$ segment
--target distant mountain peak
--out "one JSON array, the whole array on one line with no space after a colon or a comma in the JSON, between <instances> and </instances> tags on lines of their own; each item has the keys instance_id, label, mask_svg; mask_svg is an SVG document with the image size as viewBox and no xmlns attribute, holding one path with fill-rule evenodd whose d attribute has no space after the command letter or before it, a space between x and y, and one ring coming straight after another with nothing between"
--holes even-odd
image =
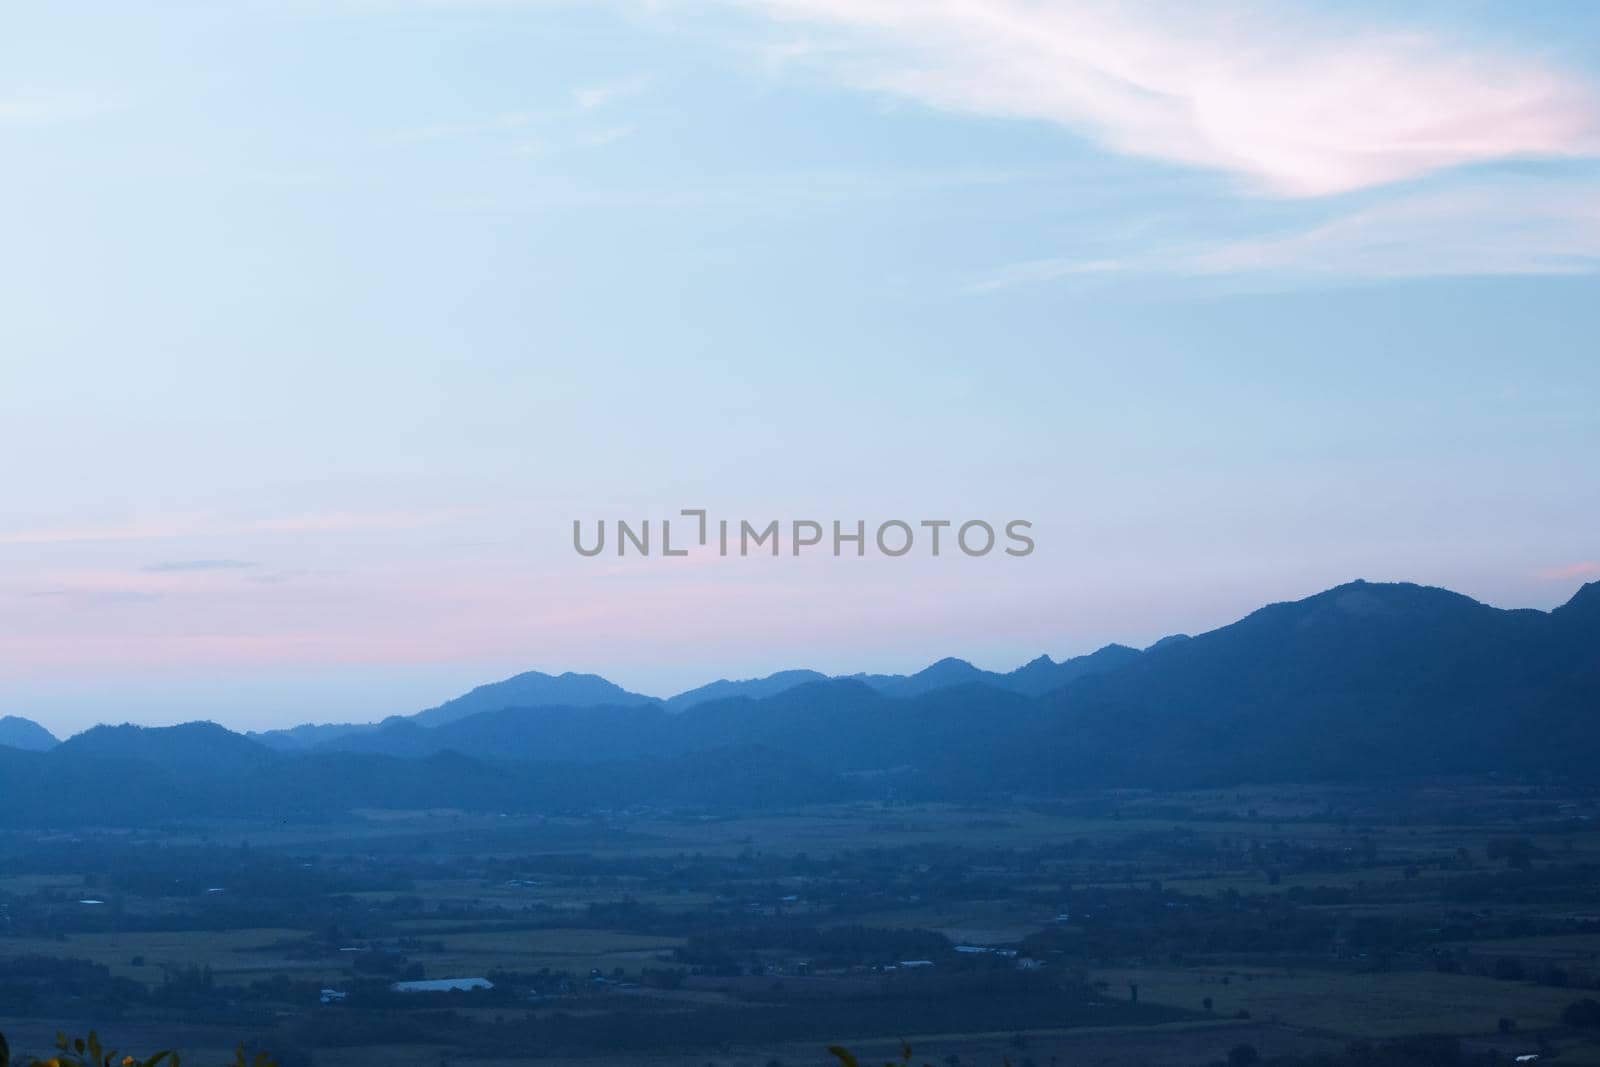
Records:
<instances>
[{"instance_id":1,"label":"distant mountain peak","mask_svg":"<svg viewBox=\"0 0 1600 1067\"><path fill-rule=\"evenodd\" d=\"M978 668L968 661L955 657L944 657L920 671L913 677L937 674L978 672Z\"/></svg>"},{"instance_id":2,"label":"distant mountain peak","mask_svg":"<svg viewBox=\"0 0 1600 1067\"><path fill-rule=\"evenodd\" d=\"M1340 626L1360 620L1397 624L1403 621L1458 616L1471 612L1481 613L1495 610L1467 596L1442 588L1406 582L1379 582L1357 579L1296 600L1276 603L1257 610L1235 625L1294 625L1303 627Z\"/></svg>"},{"instance_id":3,"label":"distant mountain peak","mask_svg":"<svg viewBox=\"0 0 1600 1067\"><path fill-rule=\"evenodd\" d=\"M1148 652L1179 645L1192 639L1190 634L1176 633L1163 637L1147 647L1144 651Z\"/></svg>"},{"instance_id":4,"label":"distant mountain peak","mask_svg":"<svg viewBox=\"0 0 1600 1067\"><path fill-rule=\"evenodd\" d=\"M1435 602L1478 603L1463 594L1439 587L1410 582L1375 582L1363 579L1357 579L1303 599L1302 603L1324 598L1343 600L1352 597L1369 597L1391 603L1407 604Z\"/></svg>"},{"instance_id":5,"label":"distant mountain peak","mask_svg":"<svg viewBox=\"0 0 1600 1067\"><path fill-rule=\"evenodd\" d=\"M1103 646L1091 653L1056 661L1047 655L1042 655L1006 675L993 677L990 682L1002 688L1026 695L1037 696L1065 686L1086 677L1118 669L1139 657L1141 653L1129 647L1113 643Z\"/></svg>"},{"instance_id":6,"label":"distant mountain peak","mask_svg":"<svg viewBox=\"0 0 1600 1067\"><path fill-rule=\"evenodd\" d=\"M461 696L411 716L421 725L432 726L455 721L480 712L515 707L572 707L621 706L655 703L654 698L631 692L597 675L568 671L557 676L531 669L501 681L479 686Z\"/></svg>"},{"instance_id":7,"label":"distant mountain peak","mask_svg":"<svg viewBox=\"0 0 1600 1067\"><path fill-rule=\"evenodd\" d=\"M15 716L0 716L0 745L30 751L42 752L54 748L59 742L48 730L32 720Z\"/></svg>"},{"instance_id":8,"label":"distant mountain peak","mask_svg":"<svg viewBox=\"0 0 1600 1067\"><path fill-rule=\"evenodd\" d=\"M803 669L791 669L774 673L765 677L733 680L721 679L678 694L665 701L670 710L679 711L716 700L744 697L759 699L774 696L799 686L827 680L827 676L813 670Z\"/></svg>"},{"instance_id":9,"label":"distant mountain peak","mask_svg":"<svg viewBox=\"0 0 1600 1067\"><path fill-rule=\"evenodd\" d=\"M169 726L150 727L127 723L116 725L101 724L75 735L61 744L55 755L129 758L169 765L188 762L211 771L261 762L272 755L271 750L257 742L210 721L196 721Z\"/></svg>"},{"instance_id":10,"label":"distant mountain peak","mask_svg":"<svg viewBox=\"0 0 1600 1067\"><path fill-rule=\"evenodd\" d=\"M1556 610L1578 614L1600 613L1600 580L1589 582L1580 587L1568 601Z\"/></svg>"}]
</instances>

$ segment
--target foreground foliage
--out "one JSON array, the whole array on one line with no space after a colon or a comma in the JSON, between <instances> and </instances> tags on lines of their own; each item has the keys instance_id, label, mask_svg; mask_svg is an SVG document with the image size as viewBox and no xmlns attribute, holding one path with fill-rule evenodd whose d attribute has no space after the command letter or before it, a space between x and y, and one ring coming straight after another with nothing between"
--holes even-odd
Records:
<instances>
[{"instance_id":1,"label":"foreground foliage","mask_svg":"<svg viewBox=\"0 0 1600 1067\"><path fill-rule=\"evenodd\" d=\"M142 1059L132 1055L121 1055L115 1050L105 1048L94 1030L85 1038L71 1038L59 1032L56 1038L56 1055L43 1059L31 1056L25 1065L19 1062L18 1067L161 1067L164 1063L171 1067L181 1067L181 1058L176 1051L164 1050ZM234 1062L229 1067L278 1067L266 1053L258 1053L252 1058L248 1058L242 1045L236 1049ZM0 1033L0 1067L12 1067L11 1052L7 1039Z\"/></svg>"}]
</instances>

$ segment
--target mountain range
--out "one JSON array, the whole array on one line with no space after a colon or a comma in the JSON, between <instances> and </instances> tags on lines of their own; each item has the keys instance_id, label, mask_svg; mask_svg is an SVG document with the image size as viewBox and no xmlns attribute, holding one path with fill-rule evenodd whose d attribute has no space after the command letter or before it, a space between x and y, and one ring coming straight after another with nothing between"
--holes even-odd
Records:
<instances>
[{"instance_id":1,"label":"mountain range","mask_svg":"<svg viewBox=\"0 0 1600 1067\"><path fill-rule=\"evenodd\" d=\"M808 684L838 680L815 670L797 669L777 672L761 678L738 680L721 679L662 700L629 691L597 675L567 672L560 675L531 671L478 687L461 696L408 716L392 716L376 724L310 724L250 735L271 747L288 750L323 748L372 748L371 734L389 732L404 738L413 726L433 728L454 723L485 712L511 708L567 708L660 706L671 712L683 712L699 705L736 698L765 699ZM1010 673L987 672L961 659L945 658L912 675L860 674L842 677L889 696L906 697L963 684L983 684L1036 696L1075 679L1124 664L1140 654L1134 649L1113 643L1091 654L1057 662L1044 655Z\"/></svg>"},{"instance_id":2,"label":"mountain range","mask_svg":"<svg viewBox=\"0 0 1600 1067\"><path fill-rule=\"evenodd\" d=\"M1226 627L1137 650L1117 645L1059 663L1044 656L1006 674L947 658L916 674L833 677L791 670L759 679L716 682L662 701L632 693L594 675L529 673L478 688L432 709L370 725L308 726L249 737L203 722L170 728L98 727L59 743L24 720L0 719L0 822L122 823L174 817L199 809L221 815L323 818L357 807L452 807L482 810L548 810L649 804L683 806L762 805L897 795L917 799L963 800L999 794L1050 795L1090 786L1176 787L1265 782L1494 774L1600 780L1592 755L1600 738L1600 583L1591 583L1553 612L1496 609L1440 588L1355 581L1295 602L1269 605Z\"/></svg>"}]
</instances>

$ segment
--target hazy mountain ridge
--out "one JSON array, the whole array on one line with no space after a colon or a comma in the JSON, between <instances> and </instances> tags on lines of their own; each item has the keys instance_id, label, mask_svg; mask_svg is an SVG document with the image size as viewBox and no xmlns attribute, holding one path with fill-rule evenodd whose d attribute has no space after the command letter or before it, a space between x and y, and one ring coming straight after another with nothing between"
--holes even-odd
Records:
<instances>
[{"instance_id":1,"label":"hazy mountain ridge","mask_svg":"<svg viewBox=\"0 0 1600 1067\"><path fill-rule=\"evenodd\" d=\"M465 694L414 714L390 716L379 723L308 724L250 735L268 746L287 751L349 746L358 750L365 746L357 738L407 722L424 727L438 726L484 712L509 707L626 705L656 703L657 699L628 691L599 676L569 672L553 675L537 671L528 671L500 681L479 686Z\"/></svg>"},{"instance_id":2,"label":"hazy mountain ridge","mask_svg":"<svg viewBox=\"0 0 1600 1067\"><path fill-rule=\"evenodd\" d=\"M598 713L623 708L663 708L675 714L731 702L763 702L825 683L848 683L890 699L904 700L960 686L981 685L1027 695L1040 695L1084 676L1120 667L1141 653L1125 646L1109 645L1089 655L1057 662L1044 655L1009 673L986 672L961 659L946 658L913 675L860 675L832 677L810 670L792 670L740 681L720 680L659 702L613 687L629 699L616 703L538 703L510 705L430 724L423 714L392 718L368 728L298 726L303 746L323 750L363 751L405 755L452 749L503 755L525 751L522 723L535 721L542 726L571 719L568 728L602 729L609 720ZM694 733L689 727L667 730L663 719L642 712L630 722L633 730L644 731L649 727L666 734L639 746L646 753L673 749L677 741ZM487 685L472 692L491 695L479 702L492 703L512 690ZM558 748L581 760L589 758L588 741ZM626 739L612 738L618 747L631 747ZM588 717L573 714L589 708ZM770 708L760 712L773 718Z\"/></svg>"},{"instance_id":3,"label":"hazy mountain ridge","mask_svg":"<svg viewBox=\"0 0 1600 1067\"><path fill-rule=\"evenodd\" d=\"M886 795L955 800L1010 791L1046 794L1092 784L1156 786L1494 773L1600 778L1590 756L1600 735L1600 583L1591 584L1555 611L1500 610L1438 588L1353 582L1299 601L1269 605L1226 627L1138 652L1116 646L1059 665L1044 658L1003 676L947 660L906 680L954 682L900 697L881 678L811 680L758 699L738 692L676 711L645 697L628 703L496 708L425 726L416 716L336 738L311 751L286 752L207 723L168 728L98 727L42 753L0 748L0 818L111 822L147 819L186 809L315 818L356 807L452 806L488 810L628 804L759 804Z\"/></svg>"},{"instance_id":4,"label":"hazy mountain ridge","mask_svg":"<svg viewBox=\"0 0 1600 1067\"><path fill-rule=\"evenodd\" d=\"M707 702L741 696L760 698L771 696L807 683L827 680L828 676L808 668L781 671L761 678L738 680L722 679L678 694L664 701L669 710L679 711Z\"/></svg>"},{"instance_id":5,"label":"hazy mountain ridge","mask_svg":"<svg viewBox=\"0 0 1600 1067\"><path fill-rule=\"evenodd\" d=\"M1232 625L1151 651L1121 671L1094 676L1046 698L1059 719L1071 719L1081 770L1123 779L1137 770L1146 779L1267 779L1280 767L1291 775L1333 776L1541 770L1576 764L1572 744L1593 742L1600 719L1600 613L1583 607L1595 598L1593 583L1555 612L1495 609L1449 591L1412 585L1353 582L1302 600L1266 606ZM1185 773L1183 763L1203 760L1204 774Z\"/></svg>"},{"instance_id":6,"label":"hazy mountain ridge","mask_svg":"<svg viewBox=\"0 0 1600 1067\"><path fill-rule=\"evenodd\" d=\"M623 705L655 703L655 698L630 692L597 675L568 672L555 676L536 671L528 671L505 680L477 687L464 695L410 717L419 725L432 726L455 721L483 711L490 711L512 706L574 706Z\"/></svg>"},{"instance_id":7,"label":"hazy mountain ridge","mask_svg":"<svg viewBox=\"0 0 1600 1067\"><path fill-rule=\"evenodd\" d=\"M342 723L338 724L304 724L289 728L260 732L252 732L247 736L273 748L286 751L310 749L345 736L373 731L380 726L375 723Z\"/></svg>"},{"instance_id":8,"label":"hazy mountain ridge","mask_svg":"<svg viewBox=\"0 0 1600 1067\"><path fill-rule=\"evenodd\" d=\"M815 682L842 680L857 682L899 699L953 686L980 683L1037 696L1085 675L1119 666L1139 651L1120 645L1108 645L1093 653L1057 662L1045 654L1009 673L989 672L950 656L912 675L878 674L831 676L809 669L784 670L763 677L738 680L721 679L662 700L626 690L598 676L567 673L559 676L532 671L476 688L469 693L422 712L391 716L378 723L307 724L248 735L264 744L285 751L328 749L373 750L384 746L371 740L371 734L408 723L433 728L486 712L517 708L552 708L660 705L675 713L716 701L745 697L761 700ZM427 744L419 738L412 746Z\"/></svg>"},{"instance_id":9,"label":"hazy mountain ridge","mask_svg":"<svg viewBox=\"0 0 1600 1067\"><path fill-rule=\"evenodd\" d=\"M16 716L0 716L0 745L27 751L48 751L59 743L58 739L44 727L34 721Z\"/></svg>"}]
</instances>

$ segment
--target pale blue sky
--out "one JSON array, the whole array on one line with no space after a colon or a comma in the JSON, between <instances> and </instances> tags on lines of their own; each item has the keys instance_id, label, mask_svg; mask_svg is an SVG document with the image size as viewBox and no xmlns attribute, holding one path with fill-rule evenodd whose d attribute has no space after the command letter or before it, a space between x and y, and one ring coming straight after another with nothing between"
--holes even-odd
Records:
<instances>
[{"instance_id":1,"label":"pale blue sky","mask_svg":"<svg viewBox=\"0 0 1600 1067\"><path fill-rule=\"evenodd\" d=\"M562 4L536 0L199 0L187 3L16 3L0 17L0 709L68 732L96 721L214 719L242 728L405 712L520 668L593 670L648 693L801 665L831 671L914 669L949 653L995 668L1218 625L1255 606L1358 577L1435 582L1504 606L1552 607L1600 572L1600 360L1600 7L1583 3L1423 4L1398 24L1382 5L939 4L862 0ZM589 562L569 549L571 519L659 517L695 505L732 518L1030 518L1040 547L1027 559Z\"/></svg>"}]
</instances>

